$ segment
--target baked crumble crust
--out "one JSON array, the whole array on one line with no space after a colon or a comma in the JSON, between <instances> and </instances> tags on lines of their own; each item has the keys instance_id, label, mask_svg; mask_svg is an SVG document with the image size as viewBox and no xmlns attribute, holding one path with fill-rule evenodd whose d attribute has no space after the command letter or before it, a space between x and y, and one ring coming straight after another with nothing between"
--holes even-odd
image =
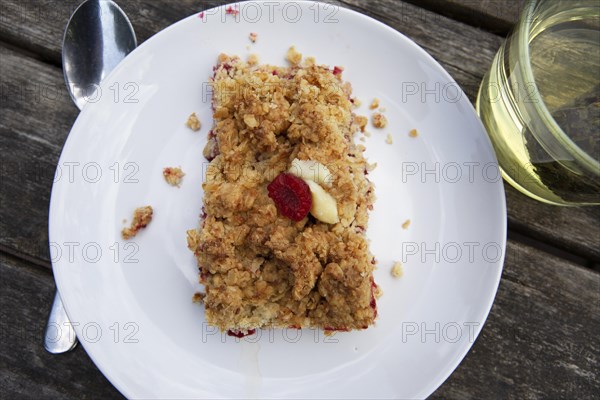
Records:
<instances>
[{"instance_id":1,"label":"baked crumble crust","mask_svg":"<svg viewBox=\"0 0 600 400\"><path fill-rule=\"evenodd\" d=\"M186 122L186 126L192 130L195 131L199 131L201 128L201 123L195 112L194 111L188 118Z\"/></svg>"},{"instance_id":2,"label":"baked crumble crust","mask_svg":"<svg viewBox=\"0 0 600 400\"><path fill-rule=\"evenodd\" d=\"M380 99L374 98L371 103L369 107L372 111L373 110L378 108L380 103L379 100Z\"/></svg>"},{"instance_id":3,"label":"baked crumble crust","mask_svg":"<svg viewBox=\"0 0 600 400\"><path fill-rule=\"evenodd\" d=\"M383 114L379 113L374 113L372 116L372 122L374 127L381 129L386 127L388 123L387 119Z\"/></svg>"},{"instance_id":4,"label":"baked crumble crust","mask_svg":"<svg viewBox=\"0 0 600 400\"><path fill-rule=\"evenodd\" d=\"M213 87L214 124L204 154L211 161L205 176L203 216L200 229L188 231L188 247L195 253L200 269L200 282L205 285L206 293L203 299L207 322L224 330L243 332L264 327L320 327L327 331L365 329L373 323L377 315L373 274L375 260L370 252L365 232L375 197L373 186L366 176L368 166L363 156L364 146L355 146L353 136L359 127L352 112L351 87L342 80L340 69L336 72L311 62L301 68L301 55L291 48L288 56L293 66L249 65L238 57L221 54L214 70ZM297 223L279 214L273 200L268 196L267 187L276 176L288 170L295 159L316 161L326 166L334 177L326 190L336 201L340 221L334 224L323 223L309 215Z\"/></svg>"},{"instance_id":5,"label":"baked crumble crust","mask_svg":"<svg viewBox=\"0 0 600 400\"><path fill-rule=\"evenodd\" d=\"M167 167L163 169L163 176L166 182L171 186L180 187L183 178L185 174L180 167Z\"/></svg>"},{"instance_id":6,"label":"baked crumble crust","mask_svg":"<svg viewBox=\"0 0 600 400\"><path fill-rule=\"evenodd\" d=\"M135 209L132 221L130 227L123 228L121 233L123 239L127 240L136 236L139 231L147 226L151 222L153 215L153 210L151 206L144 206Z\"/></svg>"},{"instance_id":7,"label":"baked crumble crust","mask_svg":"<svg viewBox=\"0 0 600 400\"><path fill-rule=\"evenodd\" d=\"M399 262L395 262L392 267L391 272L391 273L394 278L398 278L402 277L404 273L402 264Z\"/></svg>"}]
</instances>

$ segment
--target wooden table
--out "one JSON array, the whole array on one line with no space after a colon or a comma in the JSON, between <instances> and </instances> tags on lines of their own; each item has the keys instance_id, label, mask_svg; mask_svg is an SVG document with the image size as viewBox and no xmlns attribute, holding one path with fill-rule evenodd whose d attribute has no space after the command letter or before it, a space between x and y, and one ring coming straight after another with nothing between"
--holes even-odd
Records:
<instances>
[{"instance_id":1,"label":"wooden table","mask_svg":"<svg viewBox=\"0 0 600 400\"><path fill-rule=\"evenodd\" d=\"M0 147L1 151L0 210L0 398L117 398L121 396L96 368L81 347L70 353L58 356L48 355L42 347L43 330L55 288L49 258L47 226L49 197L55 170L63 144L78 112L65 90L61 65L61 44L64 27L79 0L3 0L0 4ZM599 355L600 349L600 208L564 208L545 205L530 199L505 184L508 209L508 249L502 279L496 299L484 329L471 350L454 373L434 394L433 398L592 398L600 393ZM390 0L344 0L340 4L378 19L413 39L444 66L473 100L480 82L503 38L518 17L522 0L411 0L403 2ZM218 4L214 1L118 0L132 21L140 43L157 32L182 18Z\"/></svg>"}]
</instances>

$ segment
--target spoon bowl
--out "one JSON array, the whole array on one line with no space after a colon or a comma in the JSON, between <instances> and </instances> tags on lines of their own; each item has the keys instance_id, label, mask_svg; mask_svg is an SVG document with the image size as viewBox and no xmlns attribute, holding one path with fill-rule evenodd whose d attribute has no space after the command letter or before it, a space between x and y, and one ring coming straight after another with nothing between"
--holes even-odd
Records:
<instances>
[{"instance_id":1,"label":"spoon bowl","mask_svg":"<svg viewBox=\"0 0 600 400\"><path fill-rule=\"evenodd\" d=\"M75 104L81 109L88 103L96 100L96 91L100 83L137 45L135 33L129 19L117 4L112 1L104 0L88 0L83 3L75 10L68 23L63 40L62 61L65 80L70 94Z\"/></svg>"}]
</instances>

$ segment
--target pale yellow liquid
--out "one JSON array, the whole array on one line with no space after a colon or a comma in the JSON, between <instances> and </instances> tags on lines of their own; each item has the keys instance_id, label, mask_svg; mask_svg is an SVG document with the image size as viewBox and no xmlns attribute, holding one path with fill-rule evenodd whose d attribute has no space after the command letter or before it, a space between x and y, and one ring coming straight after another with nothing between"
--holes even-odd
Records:
<instances>
[{"instance_id":1,"label":"pale yellow liquid","mask_svg":"<svg viewBox=\"0 0 600 400\"><path fill-rule=\"evenodd\" d=\"M597 7L584 11L580 9L561 13L533 24L529 42L529 49L533 82L527 78L519 61L525 58L515 38L506 42L496 56L490 71L484 78L477 101L477 110L491 138L504 178L521 191L541 201L563 205L600 204L600 18Z\"/></svg>"}]
</instances>

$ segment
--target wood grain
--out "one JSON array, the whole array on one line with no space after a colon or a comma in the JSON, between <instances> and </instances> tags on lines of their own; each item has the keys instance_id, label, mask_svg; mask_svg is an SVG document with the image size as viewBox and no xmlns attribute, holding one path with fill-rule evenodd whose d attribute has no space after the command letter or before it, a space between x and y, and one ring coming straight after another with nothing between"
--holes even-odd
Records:
<instances>
[{"instance_id":1,"label":"wood grain","mask_svg":"<svg viewBox=\"0 0 600 400\"><path fill-rule=\"evenodd\" d=\"M518 19L526 0L405 0L411 3L431 11L485 30L503 36L507 34Z\"/></svg>"},{"instance_id":2,"label":"wood grain","mask_svg":"<svg viewBox=\"0 0 600 400\"><path fill-rule=\"evenodd\" d=\"M600 275L525 245L509 242L504 272L495 302L483 331L471 350L458 368L433 397L441 399L489 398L504 399L547 398L594 398L600 390L600 335Z\"/></svg>"},{"instance_id":3,"label":"wood grain","mask_svg":"<svg viewBox=\"0 0 600 400\"><path fill-rule=\"evenodd\" d=\"M20 260L0 253L0 398L7 399L103 399L123 398L98 370L80 346L72 352L62 355L51 355L44 350L42 342L45 323L55 288L52 276L49 271L34 267Z\"/></svg>"},{"instance_id":4,"label":"wood grain","mask_svg":"<svg viewBox=\"0 0 600 400\"><path fill-rule=\"evenodd\" d=\"M71 102L65 88L61 70L56 68L0 47L0 106L2 117L0 121L0 148L2 155L0 166L0 246L8 252L25 255L30 258L48 264L48 240L47 227L49 199L55 170L64 141L78 113L78 109Z\"/></svg>"}]
</instances>

